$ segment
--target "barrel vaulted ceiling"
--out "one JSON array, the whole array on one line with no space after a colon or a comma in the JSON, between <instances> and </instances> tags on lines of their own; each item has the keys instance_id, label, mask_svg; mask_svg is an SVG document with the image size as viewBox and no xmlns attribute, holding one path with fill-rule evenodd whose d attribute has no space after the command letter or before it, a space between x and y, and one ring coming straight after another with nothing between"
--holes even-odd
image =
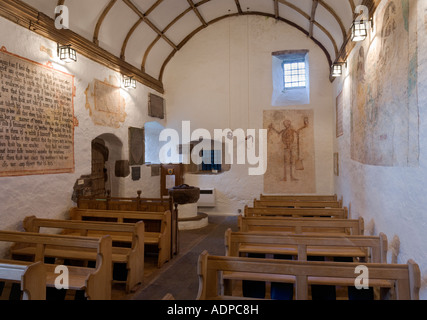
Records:
<instances>
[{"instance_id":1,"label":"barrel vaulted ceiling","mask_svg":"<svg viewBox=\"0 0 427 320\"><path fill-rule=\"evenodd\" d=\"M350 28L355 17L356 7L361 4L372 5L373 1L361 0L12 0L22 2L53 20L56 18L55 7L64 4L69 10L69 28L73 32L113 55L123 62L132 66L148 79L160 83L158 91L162 91L162 81L165 68L174 55L178 51L197 33L216 22L231 16L246 15L259 15L273 18L295 27L312 39L323 49L330 64L338 59L347 43Z\"/></svg>"}]
</instances>

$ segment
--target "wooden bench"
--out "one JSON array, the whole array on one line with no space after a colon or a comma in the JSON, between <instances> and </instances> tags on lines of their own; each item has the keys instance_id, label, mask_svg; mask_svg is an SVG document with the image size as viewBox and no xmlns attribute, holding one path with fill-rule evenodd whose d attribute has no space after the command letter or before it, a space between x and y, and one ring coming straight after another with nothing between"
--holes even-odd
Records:
<instances>
[{"instance_id":1,"label":"wooden bench","mask_svg":"<svg viewBox=\"0 0 427 320\"><path fill-rule=\"evenodd\" d=\"M225 234L226 256L231 256L238 257L242 254L258 254L296 256L299 261L307 261L308 256L333 257L346 257L353 258L354 261L360 261L378 263L386 263L387 255L388 243L386 235L382 233L378 236L324 235L311 236L301 235L274 235L253 233L233 232L229 228Z\"/></svg>"},{"instance_id":2,"label":"wooden bench","mask_svg":"<svg viewBox=\"0 0 427 320\"><path fill-rule=\"evenodd\" d=\"M364 220L361 216L359 219L345 219L323 218L293 218L271 217L247 217L239 216L238 219L239 232L259 232L301 234L306 235L331 234L364 235Z\"/></svg>"},{"instance_id":3,"label":"wooden bench","mask_svg":"<svg viewBox=\"0 0 427 320\"><path fill-rule=\"evenodd\" d=\"M348 210L346 207L342 208L280 208L276 207L260 208L256 208L245 206L244 213L245 217L262 216L269 216L292 217L296 218L301 217L325 217L343 219L348 219Z\"/></svg>"},{"instance_id":4,"label":"wooden bench","mask_svg":"<svg viewBox=\"0 0 427 320\"><path fill-rule=\"evenodd\" d=\"M110 210L135 211L164 212L163 211L173 210L173 203L171 198L141 198L142 191L137 191L137 197L111 197L109 191L107 197L79 197L77 203L77 207L83 209Z\"/></svg>"},{"instance_id":5,"label":"wooden bench","mask_svg":"<svg viewBox=\"0 0 427 320\"><path fill-rule=\"evenodd\" d=\"M211 256L205 251L199 257L198 267L199 285L198 300L230 300L245 299L240 296L232 296L236 293L230 292L223 285L225 280L260 281L266 281L278 283L289 283L295 286L295 300L309 300L309 286L314 285L328 285L348 287L354 287L357 276L355 270L360 264L356 263L291 261L285 260L244 258L238 257L227 257ZM389 289L390 294L389 298L399 300L419 300L419 292L421 284L421 278L419 266L413 260L409 260L407 264L381 264L367 263L363 265L369 269L369 286L377 288ZM388 298L384 294L381 299Z\"/></svg>"},{"instance_id":6,"label":"wooden bench","mask_svg":"<svg viewBox=\"0 0 427 320\"><path fill-rule=\"evenodd\" d=\"M155 212L160 212L171 211L171 243L170 248L171 252L171 256L178 254L178 250L179 246L178 241L178 210L174 208L172 198L141 198L142 191L137 191L137 197L111 197L109 190L107 197L79 197L77 201L77 207L80 209L90 209L99 210L130 211ZM145 227L150 228L150 225Z\"/></svg>"},{"instance_id":7,"label":"wooden bench","mask_svg":"<svg viewBox=\"0 0 427 320\"><path fill-rule=\"evenodd\" d=\"M84 267L68 266L69 276L69 290L84 290L87 298L90 300L111 300L112 274L112 240L110 236L105 236L98 238L81 237L62 235L51 235L35 233L23 232L0 231L0 241L12 243L11 252L17 250L21 247L28 247L28 244L32 244L35 248L32 262L45 262L45 258L55 258L57 255L62 256L61 251L64 249L74 248L76 252L91 250L95 249L97 251L96 260L95 268ZM46 270L46 286L55 288L55 281L58 276L55 272L56 267L61 264L45 264ZM19 260L19 257L11 256L15 260Z\"/></svg>"},{"instance_id":8,"label":"wooden bench","mask_svg":"<svg viewBox=\"0 0 427 320\"><path fill-rule=\"evenodd\" d=\"M38 233L47 232L51 229L57 229L62 234L89 237L101 237L106 235L110 235L113 243L112 252L112 263L125 264L127 269L126 292L136 291L137 287L143 283L144 273L144 222L141 221L135 224L110 223L104 222L75 221L69 220L39 219L34 216L24 218L23 225L26 232ZM27 248L23 247L13 252L16 254L24 255L32 253L35 249L32 245ZM93 249L92 254L86 251L82 252L80 260L85 260L91 257L91 261L96 260L96 251ZM77 259L75 250L72 247L70 250L62 249L64 259L70 258L69 253L73 259ZM130 240L130 246L125 248L122 244L128 244Z\"/></svg>"},{"instance_id":9,"label":"wooden bench","mask_svg":"<svg viewBox=\"0 0 427 320\"><path fill-rule=\"evenodd\" d=\"M46 270L45 265L41 262L32 263L28 262L22 262L10 260L0 260L0 282L10 282L19 283L22 294L22 300L46 300ZM6 295L4 291L2 295L3 297Z\"/></svg>"},{"instance_id":10,"label":"wooden bench","mask_svg":"<svg viewBox=\"0 0 427 320\"><path fill-rule=\"evenodd\" d=\"M271 207L294 208L342 208L343 206L342 200L336 201L309 201L287 200L260 200L254 199L253 206L255 208L267 208Z\"/></svg>"},{"instance_id":11,"label":"wooden bench","mask_svg":"<svg viewBox=\"0 0 427 320\"><path fill-rule=\"evenodd\" d=\"M260 200L263 201L290 201L288 200L295 201L338 201L337 195L284 195L267 195L261 194L260 196Z\"/></svg>"},{"instance_id":12,"label":"wooden bench","mask_svg":"<svg viewBox=\"0 0 427 320\"><path fill-rule=\"evenodd\" d=\"M158 251L158 267L161 268L165 263L171 259L170 241L171 235L171 211L159 212L147 212L127 211L105 210L79 209L74 207L70 209L70 216L71 220L82 221L95 221L119 223L136 223L143 220L145 226L144 241L145 245L152 245L157 247ZM131 238L129 238L127 242L131 242Z\"/></svg>"}]
</instances>

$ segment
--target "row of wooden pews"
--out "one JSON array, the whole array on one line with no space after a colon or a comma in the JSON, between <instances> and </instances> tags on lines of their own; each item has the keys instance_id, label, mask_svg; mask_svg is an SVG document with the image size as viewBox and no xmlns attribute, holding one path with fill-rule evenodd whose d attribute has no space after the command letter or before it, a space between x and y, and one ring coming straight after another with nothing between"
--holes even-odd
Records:
<instances>
[{"instance_id":1,"label":"row of wooden pews","mask_svg":"<svg viewBox=\"0 0 427 320\"><path fill-rule=\"evenodd\" d=\"M311 300L381 300L385 299L408 300L418 300L421 282L419 266L411 259L407 264L387 264L387 236L381 232L378 236L364 236L364 219L348 219L348 209L342 206L342 200L338 200L336 196L267 196L261 195L260 200L255 200L252 208L246 207L244 215L239 217L238 232L227 231L225 235L225 256L212 256L206 251L200 255L198 267L199 285L198 300L238 299Z\"/></svg>"},{"instance_id":2,"label":"row of wooden pews","mask_svg":"<svg viewBox=\"0 0 427 320\"><path fill-rule=\"evenodd\" d=\"M69 219L64 220L39 218L34 216L29 216L23 220L24 232L0 231L0 242L9 243L9 254L7 258L0 261L0 299L9 299L12 295L16 299L30 300L65 299L66 291L72 291L76 293L75 299L100 300L110 300L112 296L112 286L117 283L125 283L126 293L135 292L144 282L144 266L148 249L158 255L156 266L160 268L173 258L173 229L170 202L162 199L142 199L139 193L137 198L103 199L84 199L78 202L78 207L70 208ZM67 290L58 290L58 281L63 284L66 269L67 283ZM129 203L139 203L138 207L132 207Z\"/></svg>"}]
</instances>

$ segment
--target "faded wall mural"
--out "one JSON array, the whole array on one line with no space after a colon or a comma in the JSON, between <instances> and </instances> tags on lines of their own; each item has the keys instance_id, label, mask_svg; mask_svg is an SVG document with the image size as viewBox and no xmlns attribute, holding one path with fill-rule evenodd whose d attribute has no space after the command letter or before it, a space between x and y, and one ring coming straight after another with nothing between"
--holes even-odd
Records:
<instances>
[{"instance_id":1,"label":"faded wall mural","mask_svg":"<svg viewBox=\"0 0 427 320\"><path fill-rule=\"evenodd\" d=\"M86 98L86 109L88 109L93 122L97 125L115 128L119 128L125 121L127 115L125 111L125 101L120 92L120 81L115 77L110 77L110 79L102 81L94 79L93 83L89 84L85 92Z\"/></svg>"},{"instance_id":2,"label":"faded wall mural","mask_svg":"<svg viewBox=\"0 0 427 320\"><path fill-rule=\"evenodd\" d=\"M315 171L314 140L314 119L312 110L282 110L280 111L264 111L264 129L268 129L268 168L264 178L264 192L268 194L283 193L316 193Z\"/></svg>"},{"instance_id":3,"label":"faded wall mural","mask_svg":"<svg viewBox=\"0 0 427 320\"><path fill-rule=\"evenodd\" d=\"M355 48L354 55L351 62L351 81L352 85L351 94L351 156L353 160L369 165L384 166L418 166L419 148L418 123L417 74L417 29L416 0L391 0L382 2L377 10L373 35Z\"/></svg>"}]
</instances>

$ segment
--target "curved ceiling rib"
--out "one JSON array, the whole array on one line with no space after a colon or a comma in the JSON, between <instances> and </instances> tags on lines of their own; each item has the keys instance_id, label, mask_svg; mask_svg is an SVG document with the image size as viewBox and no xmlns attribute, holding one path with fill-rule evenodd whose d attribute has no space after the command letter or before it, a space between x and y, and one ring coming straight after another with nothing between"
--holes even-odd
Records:
<instances>
[{"instance_id":1,"label":"curved ceiling rib","mask_svg":"<svg viewBox=\"0 0 427 320\"><path fill-rule=\"evenodd\" d=\"M107 6L102 13L97 23L94 31L93 42L98 45L99 45L99 41L98 38L100 29L103 22L105 18L110 11L113 7L117 0L111 0Z\"/></svg>"},{"instance_id":2,"label":"curved ceiling rib","mask_svg":"<svg viewBox=\"0 0 427 320\"><path fill-rule=\"evenodd\" d=\"M146 63L148 56L150 53L152 49L160 39L160 37L156 37L148 47L143 56L141 67L142 70L145 70ZM163 34L165 33L177 22L185 15L189 12L193 10L192 9L191 7L185 10L169 23L162 32ZM174 46L173 48L175 52L179 50L181 48L178 44L178 46ZM209 25L206 22L202 25L205 27ZM202 17L203 21L205 20Z\"/></svg>"},{"instance_id":3,"label":"curved ceiling rib","mask_svg":"<svg viewBox=\"0 0 427 320\"><path fill-rule=\"evenodd\" d=\"M141 17L134 25L130 30L126 36L126 37L123 43L120 56L121 59L125 60L125 53L127 45L127 44L129 40L135 31L143 21L143 20Z\"/></svg>"},{"instance_id":4,"label":"curved ceiling rib","mask_svg":"<svg viewBox=\"0 0 427 320\"><path fill-rule=\"evenodd\" d=\"M341 30L343 37L343 42L346 37L347 32L340 17L337 14L329 5L322 0L318 0L318 3L324 7L335 19L338 23L341 29Z\"/></svg>"},{"instance_id":5,"label":"curved ceiling rib","mask_svg":"<svg viewBox=\"0 0 427 320\"><path fill-rule=\"evenodd\" d=\"M168 63L176 53L179 50L193 37L199 32L206 28L205 26L201 26L195 30L186 37L178 46L178 50L173 50L166 60L162 66L159 78L160 81L162 81L165 68ZM224 19L244 15L254 15L263 16L271 18L275 18L275 16L267 13L255 12L241 12L243 13L238 13L225 15L217 18L213 20L208 23L209 26ZM296 28L303 33L308 36L310 33L298 25L288 20L278 16L277 20L288 24ZM323 50L325 54L330 65L332 64L332 60L330 55L326 48L318 41L314 37L310 38ZM338 53L337 45L333 45L337 53ZM327 35L332 38L328 31Z\"/></svg>"},{"instance_id":6,"label":"curved ceiling rib","mask_svg":"<svg viewBox=\"0 0 427 320\"><path fill-rule=\"evenodd\" d=\"M88 39L100 48L105 45L111 49L117 48L116 54L124 63L128 63L139 69L144 73L149 69L156 80L162 81L165 68L175 54L192 38L203 29L217 22L230 17L245 15L255 15L269 17L288 24L304 33L323 50L330 64L339 59L343 54L347 54L348 40L350 25L356 16L355 9L357 5L363 4L375 9L377 0L319 0L270 0L271 7L267 0L260 2L252 0L122 0L107 0L85 1L80 0L74 4L74 19L82 19L82 22L91 22L82 25L92 25L93 31L93 39ZM114 19L111 15L132 15L132 21L128 21L125 27L121 24L116 25L120 32L106 35L107 30L114 29L113 23ZM47 10L43 0L8 0L13 1L26 2L40 11ZM91 15L78 16L76 8L83 10L90 8ZM68 0L56 0L57 5L67 5ZM53 13L43 12L52 18ZM141 65L135 60L140 56ZM97 17L92 16L98 11ZM102 28L106 24L109 28Z\"/></svg>"},{"instance_id":7,"label":"curved ceiling rib","mask_svg":"<svg viewBox=\"0 0 427 320\"><path fill-rule=\"evenodd\" d=\"M195 3L191 0L187 0L189 7L180 14L168 24L166 28L162 30L158 29L152 21L147 17L165 0L158 0L144 13L130 0L122 0L125 4L137 14L140 18L127 33L122 45L120 57L125 60L125 54L127 45L129 40L141 23L144 22L158 35L147 48L142 56L141 71L145 70L148 57L151 51L160 39L164 40L174 49L162 66L160 73L159 80L161 80L165 66L169 61L171 57L194 35L212 23L213 22L206 22L198 8L206 3L215 0L206 0ZM314 25L322 31L330 41L333 47L335 56L337 56L339 51L337 42L327 28L317 21L314 16L316 11L315 9L310 16L297 6L286 0L273 0L274 4L274 15L262 12L243 12L239 0L234 0L239 15L248 14L268 16L287 23L295 27L296 25L285 19L280 16L279 7L280 3L294 10L300 14L310 22L310 29L307 35L314 40L317 44L321 43L314 38L312 29ZM197 28L187 36L181 44L177 45L170 40L165 34L171 27L190 11L194 12L201 22L201 26ZM316 8L318 3L325 8L333 17L340 27L344 42L346 35L345 28L342 21L336 12L323 0L313 0L313 8ZM111 0L102 13L97 23L94 34L94 42L98 45L98 40L99 32L106 15L110 12L117 0ZM327 54L328 62L333 60L323 45L323 49ZM304 28L298 27L302 31L307 34ZM349 0L349 6L354 0ZM229 15L221 17L219 18L225 18Z\"/></svg>"}]
</instances>

